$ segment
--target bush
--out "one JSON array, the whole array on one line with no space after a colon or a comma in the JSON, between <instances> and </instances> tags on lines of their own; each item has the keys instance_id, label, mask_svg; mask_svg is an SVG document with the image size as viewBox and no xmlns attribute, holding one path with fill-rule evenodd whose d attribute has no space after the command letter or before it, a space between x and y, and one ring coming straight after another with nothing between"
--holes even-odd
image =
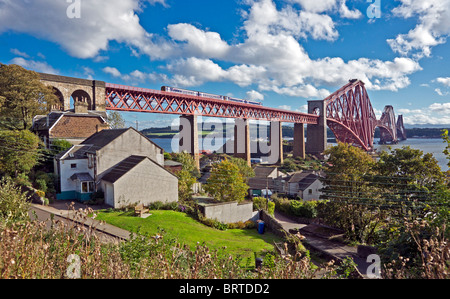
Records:
<instances>
[{"instance_id":1,"label":"bush","mask_svg":"<svg viewBox=\"0 0 450 299\"><path fill-rule=\"evenodd\" d=\"M275 205L276 210L287 215L291 215L299 217L310 218L314 218L318 217L318 213L319 207L323 206L324 202L319 200L315 201L291 200L281 197L276 196L272 196L273 201Z\"/></svg>"},{"instance_id":2,"label":"bush","mask_svg":"<svg viewBox=\"0 0 450 299\"><path fill-rule=\"evenodd\" d=\"M279 197L276 195L272 196L272 198L275 205L275 209L285 214L290 214L290 203L289 199L283 197Z\"/></svg>"},{"instance_id":3,"label":"bush","mask_svg":"<svg viewBox=\"0 0 450 299\"><path fill-rule=\"evenodd\" d=\"M29 205L27 198L25 194L21 192L20 188L16 186L11 178L7 177L0 180L0 222L4 222L8 223L20 221L27 220L29 219L28 215Z\"/></svg>"},{"instance_id":4,"label":"bush","mask_svg":"<svg viewBox=\"0 0 450 299\"><path fill-rule=\"evenodd\" d=\"M290 201L290 210L293 215L300 217L309 218L313 218L317 217L318 214L317 209L317 201L303 201L294 200Z\"/></svg>"}]
</instances>

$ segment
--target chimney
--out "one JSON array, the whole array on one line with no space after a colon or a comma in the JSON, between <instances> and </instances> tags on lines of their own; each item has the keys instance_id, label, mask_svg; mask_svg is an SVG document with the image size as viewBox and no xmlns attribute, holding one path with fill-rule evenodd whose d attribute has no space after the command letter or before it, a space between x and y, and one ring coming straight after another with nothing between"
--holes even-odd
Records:
<instances>
[{"instance_id":1,"label":"chimney","mask_svg":"<svg viewBox=\"0 0 450 299\"><path fill-rule=\"evenodd\" d=\"M74 101L74 112L77 113L88 113L88 103L78 101Z\"/></svg>"}]
</instances>

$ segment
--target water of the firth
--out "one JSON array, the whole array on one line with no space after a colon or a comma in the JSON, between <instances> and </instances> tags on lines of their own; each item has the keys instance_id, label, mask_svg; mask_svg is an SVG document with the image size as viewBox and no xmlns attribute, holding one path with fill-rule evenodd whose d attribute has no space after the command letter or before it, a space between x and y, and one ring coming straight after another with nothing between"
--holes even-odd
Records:
<instances>
[{"instance_id":1,"label":"water of the firth","mask_svg":"<svg viewBox=\"0 0 450 299\"><path fill-rule=\"evenodd\" d=\"M411 138L405 141L403 141L395 145L390 145L392 149L399 148L405 146L409 146L412 148L418 149L426 153L430 153L434 155L438 162L442 170L446 171L448 169L447 164L448 161L443 153L445 148L445 144L442 139ZM172 144L177 144L177 142L172 142L172 139L156 138L151 140L160 146L167 152L174 152L178 151L177 145L172 146ZM379 138L374 140L376 150L388 150L388 145L378 145ZM222 144L218 144L212 148L204 148L200 144L200 149L216 150L222 146ZM333 143L329 143L329 145L333 145Z\"/></svg>"}]
</instances>

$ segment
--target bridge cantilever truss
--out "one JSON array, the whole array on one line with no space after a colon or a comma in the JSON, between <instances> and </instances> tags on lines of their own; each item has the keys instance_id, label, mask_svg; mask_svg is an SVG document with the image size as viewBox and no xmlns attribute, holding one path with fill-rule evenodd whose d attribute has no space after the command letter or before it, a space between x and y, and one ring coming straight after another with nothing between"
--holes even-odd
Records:
<instances>
[{"instance_id":1,"label":"bridge cantilever truss","mask_svg":"<svg viewBox=\"0 0 450 299\"><path fill-rule=\"evenodd\" d=\"M373 144L375 128L379 126L381 135L380 143L394 142L398 142L398 131L401 130L401 139L406 139L406 133L403 124L403 117L400 116L396 123L393 106L386 106L380 119L377 119L363 82L359 80L350 80L350 82L334 93L325 99L326 115L327 124L336 137L337 141L352 144L362 148L367 151L373 149Z\"/></svg>"},{"instance_id":2,"label":"bridge cantilever truss","mask_svg":"<svg viewBox=\"0 0 450 299\"><path fill-rule=\"evenodd\" d=\"M274 121L298 123L311 124L317 124L318 120L318 116L305 113L296 112L262 106L215 99L149 89L140 88L106 83L106 110L112 110L142 112L187 115L195 115L211 117L238 118Z\"/></svg>"}]
</instances>

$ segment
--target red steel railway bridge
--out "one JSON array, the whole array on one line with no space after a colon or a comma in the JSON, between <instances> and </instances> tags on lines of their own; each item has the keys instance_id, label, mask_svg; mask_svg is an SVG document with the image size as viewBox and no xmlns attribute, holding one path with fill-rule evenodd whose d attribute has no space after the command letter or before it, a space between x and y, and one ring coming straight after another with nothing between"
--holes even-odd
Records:
<instances>
[{"instance_id":1,"label":"red steel railway bridge","mask_svg":"<svg viewBox=\"0 0 450 299\"><path fill-rule=\"evenodd\" d=\"M197 161L199 156L197 116L228 118L235 118L234 151L235 155L245 159L250 163L250 141L249 120L262 120L270 122L270 149L272 154L276 152L273 164L283 162L283 153L281 124L285 122L294 124L294 156L305 157L305 154L320 154L327 148L327 128L331 129L338 142L345 142L369 151L373 149L375 128L380 127L381 143L393 143L406 138L402 115L396 121L393 106L386 106L380 119L376 116L363 82L356 78L323 100L308 101L308 113L297 112L241 102L228 101L210 97L192 95L106 83L102 81L81 79L40 73L41 81L47 85L52 86L61 103L55 108L64 111L70 109L70 98L74 99L74 105L83 105L88 110L107 111L120 111L180 115L180 150L185 150L193 154ZM305 144L305 125L307 125Z\"/></svg>"}]
</instances>

